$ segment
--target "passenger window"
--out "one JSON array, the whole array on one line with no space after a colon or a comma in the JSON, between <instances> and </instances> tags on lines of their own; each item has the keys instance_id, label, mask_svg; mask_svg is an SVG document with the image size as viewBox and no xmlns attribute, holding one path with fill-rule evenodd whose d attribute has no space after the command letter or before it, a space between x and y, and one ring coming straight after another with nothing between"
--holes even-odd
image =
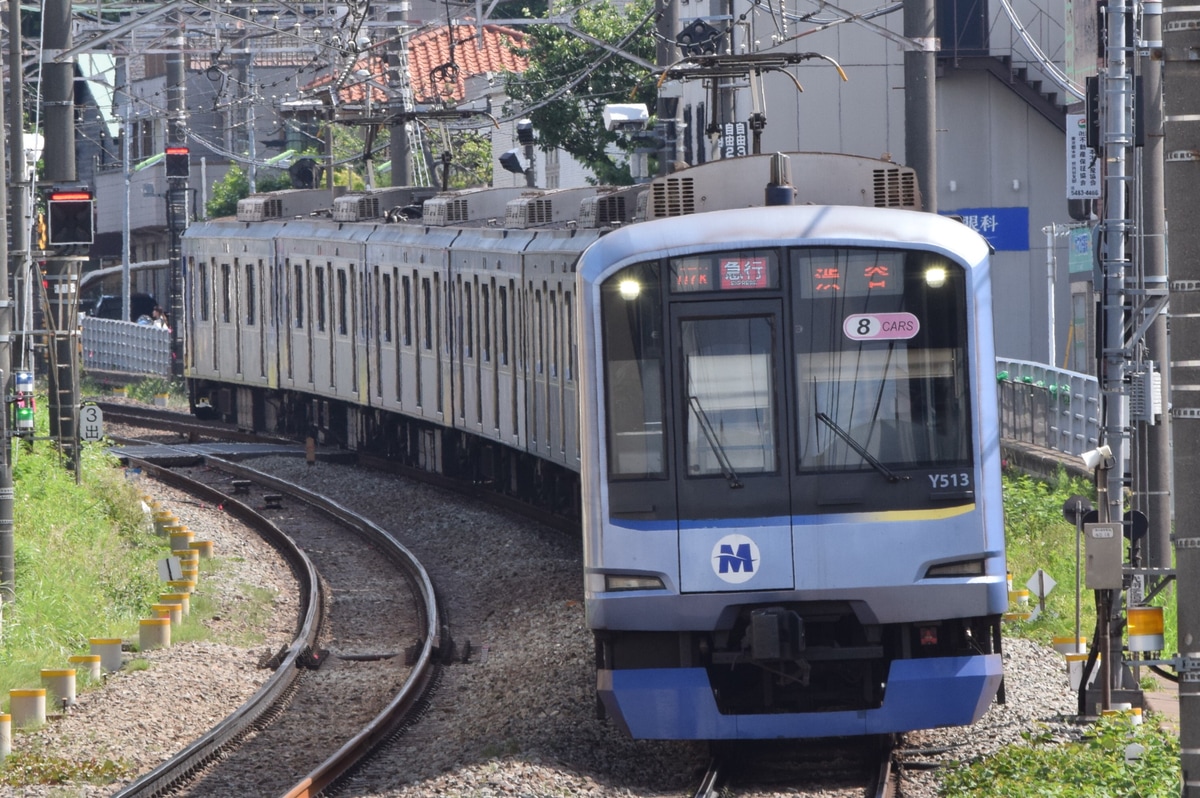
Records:
<instances>
[{"instance_id":1,"label":"passenger window","mask_svg":"<svg viewBox=\"0 0 1200 798\"><path fill-rule=\"evenodd\" d=\"M211 294L210 274L209 263L202 261L200 265L200 314L202 321L206 322L210 320Z\"/></svg>"},{"instance_id":2,"label":"passenger window","mask_svg":"<svg viewBox=\"0 0 1200 798\"><path fill-rule=\"evenodd\" d=\"M304 266L298 263L294 265L294 282L293 289L295 314L294 321L294 325L296 329L303 329L304 325Z\"/></svg>"},{"instance_id":3,"label":"passenger window","mask_svg":"<svg viewBox=\"0 0 1200 798\"><path fill-rule=\"evenodd\" d=\"M484 284L481 288L481 304L482 358L484 362L490 362L491 358L491 315L489 286Z\"/></svg>"},{"instance_id":4,"label":"passenger window","mask_svg":"<svg viewBox=\"0 0 1200 798\"><path fill-rule=\"evenodd\" d=\"M382 310L383 330L384 340L389 343L392 342L393 334L393 306L392 275L385 273L382 276L382 295L380 299Z\"/></svg>"},{"instance_id":5,"label":"passenger window","mask_svg":"<svg viewBox=\"0 0 1200 798\"><path fill-rule=\"evenodd\" d=\"M247 264L246 269L246 298L245 302L246 312L246 326L254 326L256 323L256 301L255 278L255 264Z\"/></svg>"},{"instance_id":6,"label":"passenger window","mask_svg":"<svg viewBox=\"0 0 1200 798\"><path fill-rule=\"evenodd\" d=\"M498 304L500 312L499 331L500 338L499 347L500 361L501 365L509 365L509 293L507 287L501 286L498 290Z\"/></svg>"},{"instance_id":7,"label":"passenger window","mask_svg":"<svg viewBox=\"0 0 1200 798\"><path fill-rule=\"evenodd\" d=\"M336 270L337 282L337 311L338 333L345 336L348 332L348 315L347 311L348 303L347 299L348 295L346 270L341 269Z\"/></svg>"},{"instance_id":8,"label":"passenger window","mask_svg":"<svg viewBox=\"0 0 1200 798\"><path fill-rule=\"evenodd\" d=\"M231 322L231 300L232 296L231 273L231 269L230 264L226 263L221 265L222 279L222 295L223 299L222 312L222 322L227 323Z\"/></svg>"},{"instance_id":9,"label":"passenger window","mask_svg":"<svg viewBox=\"0 0 1200 798\"><path fill-rule=\"evenodd\" d=\"M317 331L324 332L326 328L326 306L325 272L323 267L317 266L314 271L315 275L315 292L314 305L317 316Z\"/></svg>"},{"instance_id":10,"label":"passenger window","mask_svg":"<svg viewBox=\"0 0 1200 798\"><path fill-rule=\"evenodd\" d=\"M412 309L412 295L411 282L408 276L402 277L402 299L403 321L403 342L404 346L411 346L413 334Z\"/></svg>"}]
</instances>

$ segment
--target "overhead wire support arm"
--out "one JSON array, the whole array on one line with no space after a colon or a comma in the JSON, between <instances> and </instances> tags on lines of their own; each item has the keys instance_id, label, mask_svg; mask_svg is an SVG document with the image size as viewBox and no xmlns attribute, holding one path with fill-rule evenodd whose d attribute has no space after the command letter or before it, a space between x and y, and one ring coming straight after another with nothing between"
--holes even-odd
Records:
<instances>
[{"instance_id":1,"label":"overhead wire support arm","mask_svg":"<svg viewBox=\"0 0 1200 798\"><path fill-rule=\"evenodd\" d=\"M848 80L846 73L838 63L830 57L817 52L793 53L776 53L763 52L741 55L699 55L686 57L660 72L659 85L667 80L688 80L746 76L752 72L781 71L809 60L816 59L827 61L836 68L843 81ZM801 90L800 84L796 82L797 88Z\"/></svg>"}]
</instances>

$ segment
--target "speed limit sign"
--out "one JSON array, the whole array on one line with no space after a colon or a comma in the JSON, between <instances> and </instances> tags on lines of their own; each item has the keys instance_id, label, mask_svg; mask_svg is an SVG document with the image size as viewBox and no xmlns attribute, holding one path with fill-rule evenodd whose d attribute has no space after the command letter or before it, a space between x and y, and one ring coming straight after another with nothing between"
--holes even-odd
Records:
<instances>
[{"instance_id":1,"label":"speed limit sign","mask_svg":"<svg viewBox=\"0 0 1200 798\"><path fill-rule=\"evenodd\" d=\"M102 409L96 404L84 404L80 410L80 419L79 436L82 441L91 442L97 442L102 440L104 436Z\"/></svg>"}]
</instances>

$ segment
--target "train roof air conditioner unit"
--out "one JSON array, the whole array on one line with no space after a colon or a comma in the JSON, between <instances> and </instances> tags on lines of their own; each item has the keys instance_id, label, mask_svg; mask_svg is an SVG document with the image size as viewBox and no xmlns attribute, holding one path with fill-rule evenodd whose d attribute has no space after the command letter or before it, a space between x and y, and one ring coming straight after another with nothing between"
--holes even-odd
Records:
<instances>
[{"instance_id":1,"label":"train roof air conditioner unit","mask_svg":"<svg viewBox=\"0 0 1200 798\"><path fill-rule=\"evenodd\" d=\"M278 197L268 196L254 196L239 200L237 207L237 220L245 222L260 222L280 218L282 214L282 202Z\"/></svg>"},{"instance_id":2,"label":"train roof air conditioner unit","mask_svg":"<svg viewBox=\"0 0 1200 798\"><path fill-rule=\"evenodd\" d=\"M333 217L334 221L345 222L351 222L379 218L381 214L379 197L375 195L349 195L334 199Z\"/></svg>"}]
</instances>

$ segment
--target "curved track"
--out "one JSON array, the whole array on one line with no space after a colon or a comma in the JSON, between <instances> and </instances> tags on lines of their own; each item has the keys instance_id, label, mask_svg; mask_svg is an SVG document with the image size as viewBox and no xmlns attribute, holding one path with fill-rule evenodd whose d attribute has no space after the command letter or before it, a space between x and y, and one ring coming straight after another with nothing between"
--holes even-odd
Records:
<instances>
[{"instance_id":1,"label":"curved track","mask_svg":"<svg viewBox=\"0 0 1200 798\"><path fill-rule=\"evenodd\" d=\"M221 506L266 537L283 553L297 577L303 606L292 643L275 656L276 672L252 698L209 732L168 761L119 792L118 796L183 795L314 795L333 783L396 731L434 683L443 638L432 582L419 562L386 531L335 502L249 468L209 456L188 474L131 458L131 462L161 480ZM250 506L269 494L280 497L278 508L258 510ZM254 483L249 495L234 497L234 480Z\"/></svg>"}]
</instances>

